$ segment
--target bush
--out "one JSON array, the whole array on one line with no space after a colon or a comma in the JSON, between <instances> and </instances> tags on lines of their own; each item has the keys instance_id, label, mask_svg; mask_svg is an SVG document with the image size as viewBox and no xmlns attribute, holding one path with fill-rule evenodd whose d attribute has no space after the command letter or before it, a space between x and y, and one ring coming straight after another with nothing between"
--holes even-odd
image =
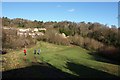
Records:
<instances>
[{"instance_id":1,"label":"bush","mask_svg":"<svg viewBox=\"0 0 120 80\"><path fill-rule=\"evenodd\" d=\"M95 50L99 50L100 48L104 46L104 44L100 42L97 41L97 40L89 38L88 37L86 41L86 39L86 37L84 41L85 41L84 43L88 42L87 43L87 49Z\"/></svg>"},{"instance_id":2,"label":"bush","mask_svg":"<svg viewBox=\"0 0 120 80\"><path fill-rule=\"evenodd\" d=\"M69 37L70 43L74 45L81 46L83 47L84 42L84 38L78 35L74 35L76 36L71 36Z\"/></svg>"},{"instance_id":3,"label":"bush","mask_svg":"<svg viewBox=\"0 0 120 80\"><path fill-rule=\"evenodd\" d=\"M111 60L119 61L120 53L120 49L118 48L116 48L112 46L104 46L104 47L100 49L97 53L101 56L102 56Z\"/></svg>"},{"instance_id":4,"label":"bush","mask_svg":"<svg viewBox=\"0 0 120 80\"><path fill-rule=\"evenodd\" d=\"M2 37L3 35L2 41L2 45L3 49L8 49L6 48L11 49L16 49L23 48L25 46L29 47L30 46L36 44L36 41L32 39L33 38L29 36L27 37L21 36L23 37L17 36L16 32L15 34L16 31L11 32L13 31L11 30L3 30L3 32ZM10 33L10 34L9 35L9 33Z\"/></svg>"},{"instance_id":5,"label":"bush","mask_svg":"<svg viewBox=\"0 0 120 80\"><path fill-rule=\"evenodd\" d=\"M102 43L90 38L86 37L85 38L79 35L74 35L76 36L71 36L69 37L70 41L70 43L75 45L83 47L90 50L97 50L104 46L104 44L102 44Z\"/></svg>"},{"instance_id":6,"label":"bush","mask_svg":"<svg viewBox=\"0 0 120 80\"><path fill-rule=\"evenodd\" d=\"M47 30L44 36L40 36L36 39L40 41L41 40L52 43L60 45L69 45L69 43L68 39L61 36L56 30L53 29Z\"/></svg>"},{"instance_id":7,"label":"bush","mask_svg":"<svg viewBox=\"0 0 120 80\"><path fill-rule=\"evenodd\" d=\"M35 40L34 40L30 37L17 37L19 38L15 40L13 46L15 48L22 48L26 46L29 47L37 43L36 42Z\"/></svg>"}]
</instances>

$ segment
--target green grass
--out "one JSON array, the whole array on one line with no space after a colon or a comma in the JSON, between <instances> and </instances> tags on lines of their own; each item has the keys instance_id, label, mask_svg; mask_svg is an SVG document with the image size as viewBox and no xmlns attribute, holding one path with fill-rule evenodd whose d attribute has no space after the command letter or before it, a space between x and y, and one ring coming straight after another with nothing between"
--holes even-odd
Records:
<instances>
[{"instance_id":1,"label":"green grass","mask_svg":"<svg viewBox=\"0 0 120 80\"><path fill-rule=\"evenodd\" d=\"M77 46L65 46L52 44L45 42L38 42L34 47L30 48L27 49L27 57L28 63L31 62L35 61L33 52L35 48L36 49L39 49L40 47L41 51L40 55L36 55L38 63L39 62L46 62L59 69L63 71L64 72L65 72L75 75L79 75L80 77L80 74L71 70L69 67L72 67L68 65L68 63L72 63L80 65L87 67L86 69L89 68L91 68L87 70L89 70L92 69L105 72L110 74L118 76L118 67L120 67L119 65L112 64L98 61L95 60L93 56L88 54L90 51L87 50ZM18 56L18 57L16 61L18 61L21 65L21 67L23 63L25 64L22 59L24 55L23 52L23 50L19 50L21 51L17 51L13 52L17 54L14 54ZM82 68L80 70L80 67L73 67L73 70L76 69L80 72L80 71ZM11 51L11 53L4 55L7 56L14 53L12 53Z\"/></svg>"}]
</instances>

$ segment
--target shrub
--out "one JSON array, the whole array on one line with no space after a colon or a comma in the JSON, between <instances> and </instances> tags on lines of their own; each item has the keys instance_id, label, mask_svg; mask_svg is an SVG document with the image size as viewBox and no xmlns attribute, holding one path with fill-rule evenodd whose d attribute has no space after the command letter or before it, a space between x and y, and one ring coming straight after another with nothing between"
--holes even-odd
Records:
<instances>
[{"instance_id":1,"label":"shrub","mask_svg":"<svg viewBox=\"0 0 120 80\"><path fill-rule=\"evenodd\" d=\"M97 50L104 46L104 44L102 44L102 43L90 38L86 37L85 38L79 35L74 35L76 36L71 36L69 37L70 41L71 44L83 47L90 50Z\"/></svg>"},{"instance_id":2,"label":"shrub","mask_svg":"<svg viewBox=\"0 0 120 80\"><path fill-rule=\"evenodd\" d=\"M112 60L119 61L120 53L120 49L118 48L116 48L112 46L105 46L102 48L97 52L99 55Z\"/></svg>"},{"instance_id":3,"label":"shrub","mask_svg":"<svg viewBox=\"0 0 120 80\"><path fill-rule=\"evenodd\" d=\"M83 46L84 42L84 38L78 35L74 35L76 36L71 36L69 37L70 43L74 45Z\"/></svg>"},{"instance_id":4,"label":"shrub","mask_svg":"<svg viewBox=\"0 0 120 80\"><path fill-rule=\"evenodd\" d=\"M88 47L93 50L99 50L102 46L103 48L104 44L100 42L96 41L98 40L90 39L89 41L91 42L88 42Z\"/></svg>"},{"instance_id":5,"label":"shrub","mask_svg":"<svg viewBox=\"0 0 120 80\"><path fill-rule=\"evenodd\" d=\"M10 30L3 30L3 32L2 37L3 35L2 41L2 45L4 49L8 49L6 48L11 49L15 49L19 48L17 49L22 48L25 46L29 47L30 46L36 44L36 41L32 39L33 38L29 36L27 37L22 36L22 37L16 35L18 34L14 33L17 31L13 31L13 32ZM9 33L10 33L10 34L9 35Z\"/></svg>"},{"instance_id":6,"label":"shrub","mask_svg":"<svg viewBox=\"0 0 120 80\"><path fill-rule=\"evenodd\" d=\"M60 45L69 45L69 43L68 39L61 36L56 30L52 29L48 30L47 30L44 36L41 36L37 37L37 40L41 40L52 43Z\"/></svg>"}]
</instances>

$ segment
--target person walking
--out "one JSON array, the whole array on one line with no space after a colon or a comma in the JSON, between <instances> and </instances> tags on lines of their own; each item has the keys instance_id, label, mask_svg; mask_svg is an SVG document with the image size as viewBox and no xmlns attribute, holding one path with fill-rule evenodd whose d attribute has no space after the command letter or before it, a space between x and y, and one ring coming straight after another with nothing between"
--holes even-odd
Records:
<instances>
[{"instance_id":1,"label":"person walking","mask_svg":"<svg viewBox=\"0 0 120 80\"><path fill-rule=\"evenodd\" d=\"M37 54L39 55L41 51L39 48Z\"/></svg>"},{"instance_id":2,"label":"person walking","mask_svg":"<svg viewBox=\"0 0 120 80\"><path fill-rule=\"evenodd\" d=\"M34 49L34 54L36 54L36 49Z\"/></svg>"},{"instance_id":3,"label":"person walking","mask_svg":"<svg viewBox=\"0 0 120 80\"><path fill-rule=\"evenodd\" d=\"M26 60L27 50L26 49L26 45L24 51L23 49L24 55L24 60Z\"/></svg>"},{"instance_id":4,"label":"person walking","mask_svg":"<svg viewBox=\"0 0 120 80\"><path fill-rule=\"evenodd\" d=\"M35 48L33 54L34 52L34 60L36 61L37 60L36 57L36 50Z\"/></svg>"}]
</instances>

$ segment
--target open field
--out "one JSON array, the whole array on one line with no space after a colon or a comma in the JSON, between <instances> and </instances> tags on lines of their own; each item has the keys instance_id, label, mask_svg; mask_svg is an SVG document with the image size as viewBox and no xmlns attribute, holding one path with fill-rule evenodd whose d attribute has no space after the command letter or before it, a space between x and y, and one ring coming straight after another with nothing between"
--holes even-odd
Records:
<instances>
[{"instance_id":1,"label":"open field","mask_svg":"<svg viewBox=\"0 0 120 80\"><path fill-rule=\"evenodd\" d=\"M89 54L87 54L91 52L87 50L77 46L65 46L52 44L45 42L38 42L36 46L34 46L31 48L27 48L27 57L26 55L27 60L25 62L24 57L23 50L12 51L4 55L2 55L3 59L3 78L6 77L22 77L19 75L24 75L23 78L26 77L41 78L42 75L42 78L48 77L48 78L52 77L59 78L72 77L89 78L99 78L103 77L103 78L107 77L114 78L119 76L119 70L120 66L114 64L103 62L96 60L96 58ZM41 51L40 55L34 55L33 53L34 49L39 49L40 47ZM17 75L15 76L11 76L15 74Z\"/></svg>"}]
</instances>

